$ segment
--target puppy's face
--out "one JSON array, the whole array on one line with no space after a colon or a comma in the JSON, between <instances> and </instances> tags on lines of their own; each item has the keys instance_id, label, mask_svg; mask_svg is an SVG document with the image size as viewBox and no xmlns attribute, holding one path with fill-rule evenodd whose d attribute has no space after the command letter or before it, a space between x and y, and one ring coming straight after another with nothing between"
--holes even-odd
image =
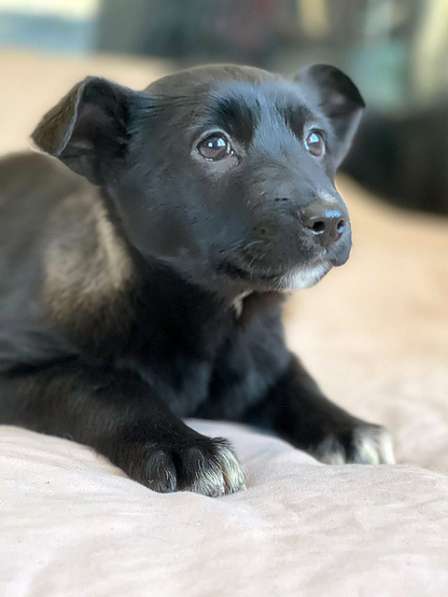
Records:
<instances>
[{"instance_id":1,"label":"puppy's face","mask_svg":"<svg viewBox=\"0 0 448 597\"><path fill-rule=\"evenodd\" d=\"M77 86L43 120L33 135L37 144L95 183L103 186L113 201L128 239L148 259L162 259L191 279L211 287L228 287L240 290L284 290L313 285L334 265L341 265L348 259L351 243L350 223L346 207L334 187L334 173L348 150L364 104L358 90L348 78L334 67L318 66L308 68L291 81L255 68L231 66L214 66L188 70L158 80L143 92L137 93L100 79L88 79Z\"/></svg>"}]
</instances>

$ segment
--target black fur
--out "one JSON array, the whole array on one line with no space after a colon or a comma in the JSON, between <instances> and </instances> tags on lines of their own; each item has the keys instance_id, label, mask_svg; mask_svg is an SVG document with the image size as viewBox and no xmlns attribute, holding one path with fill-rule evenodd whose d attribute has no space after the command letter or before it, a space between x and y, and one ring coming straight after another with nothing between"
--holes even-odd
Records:
<instances>
[{"instance_id":1,"label":"black fur","mask_svg":"<svg viewBox=\"0 0 448 597\"><path fill-rule=\"evenodd\" d=\"M283 291L313 284L332 267L347 260L351 241L347 211L333 184L335 170L347 151L364 104L352 81L331 66L311 67L292 80L248 67L217 66L192 69L159 80L140 93L94 77L82 81L45 116L32 136L39 147L75 170L75 174L52 158L36 154L15 155L0 162L0 423L19 425L45 433L67 437L95 448L135 479L160 492L184 488L214 496L242 488L245 479L226 440L206 438L187 427L179 417L195 416L258 423L325 459L329 438L347 461L364 459L357 443L360 428L376 434L377 428L360 422L327 401L285 345L281 319ZM221 161L203 159L197 146L208 132L221 130L233 147ZM310 128L318 128L326 142L326 156L316 157L307 152L304 142ZM334 239L324 233L337 214L339 228Z\"/></svg>"}]
</instances>

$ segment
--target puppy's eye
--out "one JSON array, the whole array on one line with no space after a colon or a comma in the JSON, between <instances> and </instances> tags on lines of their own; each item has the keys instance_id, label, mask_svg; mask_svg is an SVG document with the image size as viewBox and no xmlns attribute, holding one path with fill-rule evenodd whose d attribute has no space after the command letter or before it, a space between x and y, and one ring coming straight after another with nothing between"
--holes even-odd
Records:
<instances>
[{"instance_id":1,"label":"puppy's eye","mask_svg":"<svg viewBox=\"0 0 448 597\"><path fill-rule=\"evenodd\" d=\"M309 153L315 157L322 157L325 153L326 148L324 139L323 135L320 131L316 130L311 130L308 134L305 139L305 147Z\"/></svg>"},{"instance_id":2,"label":"puppy's eye","mask_svg":"<svg viewBox=\"0 0 448 597\"><path fill-rule=\"evenodd\" d=\"M234 153L231 145L227 138L223 135L218 133L214 133L204 139L198 144L197 148L201 156L209 160L216 161L221 160Z\"/></svg>"}]
</instances>

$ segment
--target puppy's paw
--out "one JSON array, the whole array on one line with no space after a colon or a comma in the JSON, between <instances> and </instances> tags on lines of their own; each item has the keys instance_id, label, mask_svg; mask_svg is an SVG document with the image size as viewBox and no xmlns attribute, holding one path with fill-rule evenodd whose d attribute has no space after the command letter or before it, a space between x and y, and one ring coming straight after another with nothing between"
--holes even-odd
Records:
<instances>
[{"instance_id":1,"label":"puppy's paw","mask_svg":"<svg viewBox=\"0 0 448 597\"><path fill-rule=\"evenodd\" d=\"M323 463L330 464L342 464L346 463L369 464L377 465L380 464L394 464L395 460L392 439L388 431L383 427L366 423L360 423L351 429L337 432L326 437L317 447L313 452L314 456Z\"/></svg>"},{"instance_id":2,"label":"puppy's paw","mask_svg":"<svg viewBox=\"0 0 448 597\"><path fill-rule=\"evenodd\" d=\"M244 474L236 456L227 441L223 439L203 437L192 444L179 446L170 445L147 444L134 455L135 460L129 471L130 476L157 492L190 491L213 497L236 492L245 487L245 481Z\"/></svg>"}]
</instances>

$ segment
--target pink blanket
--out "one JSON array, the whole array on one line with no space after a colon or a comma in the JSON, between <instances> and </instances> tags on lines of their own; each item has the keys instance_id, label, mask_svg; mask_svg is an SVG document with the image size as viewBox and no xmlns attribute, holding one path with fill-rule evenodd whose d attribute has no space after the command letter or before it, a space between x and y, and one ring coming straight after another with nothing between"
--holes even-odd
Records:
<instances>
[{"instance_id":1,"label":"pink blanket","mask_svg":"<svg viewBox=\"0 0 448 597\"><path fill-rule=\"evenodd\" d=\"M7 427L0 430L0 596L5 597L103 597L142 596L178 597L365 596L445 596L448 592L448 476L411 466L324 466L276 439L258 435L244 429L221 424L196 423L201 432L229 436L240 454L248 475L248 491L218 499L187 493L159 495L127 479L120 471L88 449L70 442Z\"/></svg>"}]
</instances>

